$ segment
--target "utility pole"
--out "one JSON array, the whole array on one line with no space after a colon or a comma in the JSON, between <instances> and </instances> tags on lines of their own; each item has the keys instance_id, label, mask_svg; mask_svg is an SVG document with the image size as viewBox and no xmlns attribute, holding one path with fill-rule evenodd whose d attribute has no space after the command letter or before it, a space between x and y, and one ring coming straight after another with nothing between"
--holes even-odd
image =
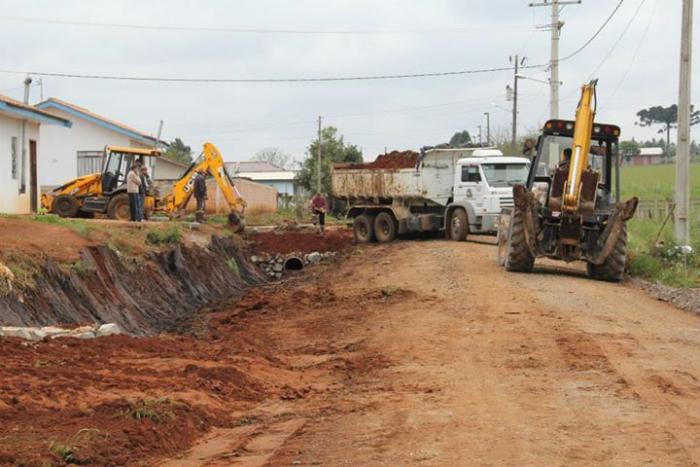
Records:
<instances>
[{"instance_id":1,"label":"utility pole","mask_svg":"<svg viewBox=\"0 0 700 467\"><path fill-rule=\"evenodd\" d=\"M478 130L478 136L479 146L482 146L482 126L480 125L477 126Z\"/></svg>"},{"instance_id":2,"label":"utility pole","mask_svg":"<svg viewBox=\"0 0 700 467\"><path fill-rule=\"evenodd\" d=\"M26 193L26 184L27 150L27 143L26 130L27 120L23 119L21 123L21 148L20 181L19 193ZM24 92L23 101L25 105L29 105L30 88L32 83L32 79L28 74L24 81Z\"/></svg>"},{"instance_id":3,"label":"utility pole","mask_svg":"<svg viewBox=\"0 0 700 467\"><path fill-rule=\"evenodd\" d=\"M683 0L682 19L680 65L679 88L677 145L676 152L676 181L675 196L676 200L675 215L675 237L683 245L688 245L690 241L689 212L689 164L690 110L691 86L692 36L693 0Z\"/></svg>"},{"instance_id":4,"label":"utility pole","mask_svg":"<svg viewBox=\"0 0 700 467\"><path fill-rule=\"evenodd\" d=\"M559 6L563 6L575 4L581 4L581 0L543 0L543 3L529 3L530 7L551 6L551 22L549 26L551 33L551 48L550 71L550 119L559 119L559 88L560 84L559 77L559 45L561 29L564 24L559 18Z\"/></svg>"},{"instance_id":5,"label":"utility pole","mask_svg":"<svg viewBox=\"0 0 700 467\"><path fill-rule=\"evenodd\" d=\"M491 144L490 131L490 112L483 112L486 117L486 130L487 134L486 138L487 146Z\"/></svg>"},{"instance_id":6,"label":"utility pole","mask_svg":"<svg viewBox=\"0 0 700 467\"><path fill-rule=\"evenodd\" d=\"M321 191L321 171L322 139L322 118L320 115L318 118L318 141L317 166L317 192L320 193Z\"/></svg>"},{"instance_id":7,"label":"utility pole","mask_svg":"<svg viewBox=\"0 0 700 467\"><path fill-rule=\"evenodd\" d=\"M512 125L512 132L511 153L512 157L516 155L517 139L517 115L518 111L517 107L518 91L518 80L519 56L516 54L514 57L514 73L513 96Z\"/></svg>"}]
</instances>

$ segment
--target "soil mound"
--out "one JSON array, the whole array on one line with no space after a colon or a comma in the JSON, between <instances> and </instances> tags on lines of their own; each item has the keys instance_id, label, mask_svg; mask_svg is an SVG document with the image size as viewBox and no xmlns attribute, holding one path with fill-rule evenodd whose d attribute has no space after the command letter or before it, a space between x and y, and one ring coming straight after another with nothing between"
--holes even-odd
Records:
<instances>
[{"instance_id":1,"label":"soil mound","mask_svg":"<svg viewBox=\"0 0 700 467\"><path fill-rule=\"evenodd\" d=\"M416 151L407 150L405 151L395 151L385 154L378 155L374 162L359 164L353 164L343 165L342 168L347 169L392 169L413 168L416 166L419 155Z\"/></svg>"},{"instance_id":2,"label":"soil mound","mask_svg":"<svg viewBox=\"0 0 700 467\"><path fill-rule=\"evenodd\" d=\"M344 230L327 230L322 236L315 232L274 231L261 233L250 234L249 238L254 242L256 250L263 253L274 253L285 254L294 252L301 253L340 251L348 247L352 244L352 235L350 231Z\"/></svg>"}]
</instances>

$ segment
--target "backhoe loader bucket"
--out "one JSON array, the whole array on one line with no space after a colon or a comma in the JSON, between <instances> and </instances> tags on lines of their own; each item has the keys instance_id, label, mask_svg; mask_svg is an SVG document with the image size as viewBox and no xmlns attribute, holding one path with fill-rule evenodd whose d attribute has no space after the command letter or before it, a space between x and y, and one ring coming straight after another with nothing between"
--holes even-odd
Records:
<instances>
[{"instance_id":1,"label":"backhoe loader bucket","mask_svg":"<svg viewBox=\"0 0 700 467\"><path fill-rule=\"evenodd\" d=\"M246 225L245 218L235 213L230 213L228 216L228 222L234 233L240 233L244 231Z\"/></svg>"}]
</instances>

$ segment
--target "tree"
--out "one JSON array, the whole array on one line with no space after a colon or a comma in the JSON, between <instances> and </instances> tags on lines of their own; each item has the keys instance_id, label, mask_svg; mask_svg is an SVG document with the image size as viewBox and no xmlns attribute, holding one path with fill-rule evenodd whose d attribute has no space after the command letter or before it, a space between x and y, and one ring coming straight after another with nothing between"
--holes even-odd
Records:
<instances>
[{"instance_id":1,"label":"tree","mask_svg":"<svg viewBox=\"0 0 700 467\"><path fill-rule=\"evenodd\" d=\"M665 156L669 158L671 154L670 147L670 132L672 128L676 128L678 119L678 112L677 105L674 104L668 107L656 106L641 110L636 113L639 120L636 124L645 127L660 124L664 127L658 130L658 134L666 133ZM693 106L691 106L690 124L693 125L700 123L700 111L694 111Z\"/></svg>"},{"instance_id":2,"label":"tree","mask_svg":"<svg viewBox=\"0 0 700 467\"><path fill-rule=\"evenodd\" d=\"M290 154L283 151L277 147L268 147L260 150L254 155L253 160L267 162L279 168L284 169L289 168L292 158Z\"/></svg>"},{"instance_id":3,"label":"tree","mask_svg":"<svg viewBox=\"0 0 700 467\"><path fill-rule=\"evenodd\" d=\"M192 152L191 147L184 144L180 138L175 138L175 140L171 142L169 147L165 153L163 153L163 156L169 159L189 165L192 161Z\"/></svg>"},{"instance_id":4,"label":"tree","mask_svg":"<svg viewBox=\"0 0 700 467\"><path fill-rule=\"evenodd\" d=\"M469 144L472 142L471 137L467 129L462 131L455 133L452 137L449 142L450 146L459 146L465 144Z\"/></svg>"},{"instance_id":5,"label":"tree","mask_svg":"<svg viewBox=\"0 0 700 467\"><path fill-rule=\"evenodd\" d=\"M356 145L346 144L343 136L337 136L337 129L334 127L324 127L322 131L321 160L321 189L323 193L330 194L330 166L334 163L360 163L363 161L362 152ZM317 181L317 157L319 144L318 137L311 142L306 152L306 159L300 164L301 166L296 178L297 182L308 191L315 192Z\"/></svg>"}]
</instances>

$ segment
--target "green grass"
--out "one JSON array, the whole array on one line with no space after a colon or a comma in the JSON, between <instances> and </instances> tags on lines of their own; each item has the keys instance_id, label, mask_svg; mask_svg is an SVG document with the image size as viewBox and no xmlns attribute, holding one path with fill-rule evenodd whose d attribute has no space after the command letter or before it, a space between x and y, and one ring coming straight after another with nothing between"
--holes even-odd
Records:
<instances>
[{"instance_id":1,"label":"green grass","mask_svg":"<svg viewBox=\"0 0 700 467\"><path fill-rule=\"evenodd\" d=\"M677 245L673 235L673 227L671 221L664 227L657 243L655 243L663 222L645 219L633 219L628 222L629 254L629 272L634 276L657 282L674 287L700 287L700 281L700 229L700 223L693 225L692 235L694 253L685 258L677 253Z\"/></svg>"},{"instance_id":2,"label":"green grass","mask_svg":"<svg viewBox=\"0 0 700 467\"><path fill-rule=\"evenodd\" d=\"M40 214L29 217L30 220L46 224L57 225L66 227L86 238L90 238L91 230L91 226L84 220L79 219L65 218L52 214Z\"/></svg>"},{"instance_id":3,"label":"green grass","mask_svg":"<svg viewBox=\"0 0 700 467\"><path fill-rule=\"evenodd\" d=\"M146 237L146 242L152 245L170 245L179 243L181 240L181 232L179 224L173 224L161 229L152 229L147 232Z\"/></svg>"},{"instance_id":4,"label":"green grass","mask_svg":"<svg viewBox=\"0 0 700 467\"><path fill-rule=\"evenodd\" d=\"M621 169L621 189L622 198L626 199L633 196L638 196L640 200L669 199L673 199L675 176L675 164L664 164L660 165L638 166L626 166ZM691 199L695 199L700 198L700 163L695 163L691 165L690 175L691 185Z\"/></svg>"}]
</instances>

